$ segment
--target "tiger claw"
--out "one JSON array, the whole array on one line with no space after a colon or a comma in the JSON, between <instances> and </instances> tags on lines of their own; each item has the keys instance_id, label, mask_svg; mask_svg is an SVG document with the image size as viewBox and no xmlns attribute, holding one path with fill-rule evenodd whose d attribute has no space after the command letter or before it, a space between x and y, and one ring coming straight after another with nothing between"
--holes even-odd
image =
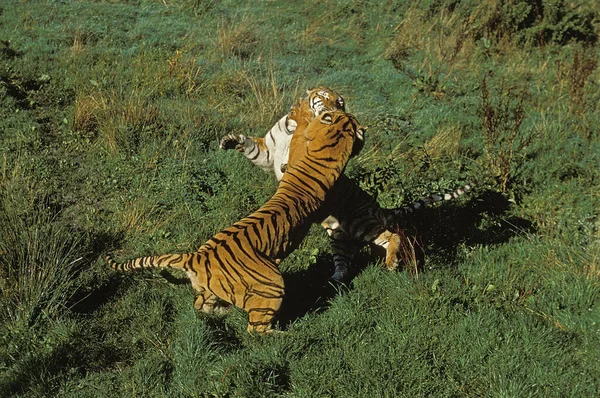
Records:
<instances>
[{"instance_id":1,"label":"tiger claw","mask_svg":"<svg viewBox=\"0 0 600 398\"><path fill-rule=\"evenodd\" d=\"M240 152L244 152L244 145L246 138L244 135L237 135L229 134L222 137L219 144L220 148L224 150L229 150L234 149Z\"/></svg>"}]
</instances>

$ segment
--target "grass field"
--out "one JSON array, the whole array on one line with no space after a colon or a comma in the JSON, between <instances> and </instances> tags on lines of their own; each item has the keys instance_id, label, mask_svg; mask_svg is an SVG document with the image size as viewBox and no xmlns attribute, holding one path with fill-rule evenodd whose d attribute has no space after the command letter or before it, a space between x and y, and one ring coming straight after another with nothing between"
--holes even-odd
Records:
<instances>
[{"instance_id":1,"label":"grass field","mask_svg":"<svg viewBox=\"0 0 600 398\"><path fill-rule=\"evenodd\" d=\"M588 397L600 395L600 76L599 60L600 8L597 2L553 0L311 1L152 0L62 1L4 0L0 12L0 397ZM358 255L352 279L346 286L332 286L326 281L333 269L326 233L316 225L298 250L282 263L288 293L276 326L284 332L263 338L246 333L247 314L238 309L225 316L206 316L193 310L194 291L177 272L115 273L101 259L109 252L120 258L195 250L216 232L259 208L275 192L276 178L256 168L238 154L218 149L219 137L231 133L262 136L309 86L328 85L345 96L348 108L368 130L366 147L345 171L385 207L404 205L426 193L448 191L473 180L479 183L474 194L422 212L412 223L427 239L425 270L417 275L405 271L386 272L381 259L366 246Z\"/></svg>"}]
</instances>

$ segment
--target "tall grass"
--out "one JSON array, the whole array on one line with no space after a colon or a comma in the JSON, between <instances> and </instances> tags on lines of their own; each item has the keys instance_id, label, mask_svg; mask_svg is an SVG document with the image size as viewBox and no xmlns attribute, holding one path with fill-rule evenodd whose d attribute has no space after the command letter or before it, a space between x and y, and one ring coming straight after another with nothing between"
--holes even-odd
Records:
<instances>
[{"instance_id":1,"label":"tall grass","mask_svg":"<svg viewBox=\"0 0 600 398\"><path fill-rule=\"evenodd\" d=\"M44 319L55 319L63 314L75 289L73 282L75 272L81 264L82 260L80 245L81 238L68 231L66 227L56 223L47 207L48 203L41 198L36 198L33 205L26 203L26 198L19 198L14 192L8 193L4 192L0 198L2 202L0 209L0 222L2 226L0 230L0 274L2 278L2 311L0 316L7 325L12 323L33 328Z\"/></svg>"},{"instance_id":2,"label":"tall grass","mask_svg":"<svg viewBox=\"0 0 600 398\"><path fill-rule=\"evenodd\" d=\"M599 216L598 51L598 5L594 2L551 0L428 1L416 3L332 0L323 2L137 1L26 2L9 0L0 9L0 395L24 397L169 396L259 397L460 396L597 396L600 384ZM404 225L412 243L425 247L425 267L416 274L414 246L405 247L408 271L384 272L376 252L366 247L357 252L353 277L346 286L330 286L331 256L326 234L315 225L303 245L281 264L287 291L278 325L282 332L262 339L246 334L247 316L237 309L224 316L206 316L193 310L194 290L177 271L116 274L101 259L108 251L126 256L195 250L213 234L257 209L276 189L276 180L235 153L218 149L218 139L225 134L263 135L307 88L321 84L330 86L346 97L348 109L369 129L365 150L345 171L385 207L401 206L432 192L447 192L476 179L478 190L457 200L414 214Z\"/></svg>"}]
</instances>

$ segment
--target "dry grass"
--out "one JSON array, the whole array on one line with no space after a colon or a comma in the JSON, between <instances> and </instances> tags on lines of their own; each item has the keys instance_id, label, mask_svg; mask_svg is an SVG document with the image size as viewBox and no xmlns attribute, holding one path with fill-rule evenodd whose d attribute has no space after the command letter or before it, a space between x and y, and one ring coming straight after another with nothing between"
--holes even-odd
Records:
<instances>
[{"instance_id":1,"label":"dry grass","mask_svg":"<svg viewBox=\"0 0 600 398\"><path fill-rule=\"evenodd\" d=\"M218 58L227 58L235 56L241 59L247 59L253 54L258 43L258 36L247 17L242 16L236 24L229 21L222 21L218 26L215 47L218 54Z\"/></svg>"},{"instance_id":2,"label":"dry grass","mask_svg":"<svg viewBox=\"0 0 600 398\"><path fill-rule=\"evenodd\" d=\"M79 53L83 52L86 39L85 35L82 31L78 29L75 33L73 40L73 42L71 48L71 53L74 55L81 54Z\"/></svg>"},{"instance_id":3,"label":"dry grass","mask_svg":"<svg viewBox=\"0 0 600 398\"><path fill-rule=\"evenodd\" d=\"M584 112L587 101L585 87L589 77L594 72L598 65L597 55L594 52L586 51L580 48L573 50L573 59L571 63L557 62L557 78L561 86L567 85L569 90L570 102L570 111L575 114L580 114Z\"/></svg>"},{"instance_id":4,"label":"dry grass","mask_svg":"<svg viewBox=\"0 0 600 398\"><path fill-rule=\"evenodd\" d=\"M437 159L445 157L451 157L457 154L462 134L459 128L455 126L442 127L439 132L424 144L423 149L430 159Z\"/></svg>"},{"instance_id":5,"label":"dry grass","mask_svg":"<svg viewBox=\"0 0 600 398\"><path fill-rule=\"evenodd\" d=\"M331 16L328 12L320 15L299 32L297 39L301 45L307 47L324 44L332 45L336 43L336 39L332 38L329 29L333 29Z\"/></svg>"},{"instance_id":6,"label":"dry grass","mask_svg":"<svg viewBox=\"0 0 600 398\"><path fill-rule=\"evenodd\" d=\"M506 87L502 81L495 93L488 88L488 75L482 80L481 91L482 100L481 113L483 128L484 146L488 169L498 181L502 192L507 192L514 168L515 159L523 154L524 149L530 144L535 137L535 130L530 130L526 132L521 132L521 126L526 116L524 108L524 104L527 94L521 87Z\"/></svg>"},{"instance_id":7,"label":"dry grass","mask_svg":"<svg viewBox=\"0 0 600 398\"><path fill-rule=\"evenodd\" d=\"M273 125L277 119L288 112L291 105L296 99L300 97L300 85L299 81L291 91L279 83L273 64L269 63L266 67L261 67L255 72L244 71L243 76L253 95L253 100L255 104L252 108L252 113L248 116L254 119L260 125Z\"/></svg>"},{"instance_id":8,"label":"dry grass","mask_svg":"<svg viewBox=\"0 0 600 398\"><path fill-rule=\"evenodd\" d=\"M389 59L397 69L407 74L422 91L429 91L438 97L443 97L445 84L457 71L471 69L474 59L475 45L472 40L468 40L472 21L460 21L454 13L443 11L434 16L428 16L425 11L416 6L412 6L407 12L405 18L395 29L396 35L388 45L383 57ZM421 63L417 68L410 68L406 62L411 53L419 51L425 54Z\"/></svg>"},{"instance_id":9,"label":"dry grass","mask_svg":"<svg viewBox=\"0 0 600 398\"><path fill-rule=\"evenodd\" d=\"M150 234L157 230L165 227L169 221L168 217L161 214L158 204L151 201L147 198L140 197L126 203L124 198L120 206L121 210L115 213L115 228L117 232L124 232L135 235Z\"/></svg>"},{"instance_id":10,"label":"dry grass","mask_svg":"<svg viewBox=\"0 0 600 398\"><path fill-rule=\"evenodd\" d=\"M441 127L436 135L419 147L411 147L407 149L404 142L398 143L390 153L385 154L376 146L362 152L355 158L354 162L363 167L367 167L374 164L389 164L391 161L405 164L409 164L417 167L422 164L423 160L428 159L428 161L437 160L455 156L458 152L462 135L460 129L455 126Z\"/></svg>"},{"instance_id":11,"label":"dry grass","mask_svg":"<svg viewBox=\"0 0 600 398\"><path fill-rule=\"evenodd\" d=\"M114 91L106 92L97 90L91 93L76 96L72 129L81 133L97 136L111 152L117 151L129 139L137 140L136 136L142 134L148 129L158 129L161 125L161 120L157 106L150 103L142 92L135 90L122 96Z\"/></svg>"},{"instance_id":12,"label":"dry grass","mask_svg":"<svg viewBox=\"0 0 600 398\"><path fill-rule=\"evenodd\" d=\"M202 78L203 70L196 64L195 60L191 58L187 55L188 51L182 50L176 50L175 52L167 61L169 67L168 76L178 82L181 91L188 97L193 97L200 93L205 84Z\"/></svg>"}]
</instances>

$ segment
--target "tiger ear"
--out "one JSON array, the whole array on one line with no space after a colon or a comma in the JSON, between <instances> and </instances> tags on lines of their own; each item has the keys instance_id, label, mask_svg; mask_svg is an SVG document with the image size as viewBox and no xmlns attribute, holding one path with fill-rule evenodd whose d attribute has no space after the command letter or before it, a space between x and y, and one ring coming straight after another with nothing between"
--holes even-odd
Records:
<instances>
[{"instance_id":1,"label":"tiger ear","mask_svg":"<svg viewBox=\"0 0 600 398\"><path fill-rule=\"evenodd\" d=\"M326 124L332 124L333 122L332 114L328 112L326 112L321 115L321 123Z\"/></svg>"}]
</instances>

